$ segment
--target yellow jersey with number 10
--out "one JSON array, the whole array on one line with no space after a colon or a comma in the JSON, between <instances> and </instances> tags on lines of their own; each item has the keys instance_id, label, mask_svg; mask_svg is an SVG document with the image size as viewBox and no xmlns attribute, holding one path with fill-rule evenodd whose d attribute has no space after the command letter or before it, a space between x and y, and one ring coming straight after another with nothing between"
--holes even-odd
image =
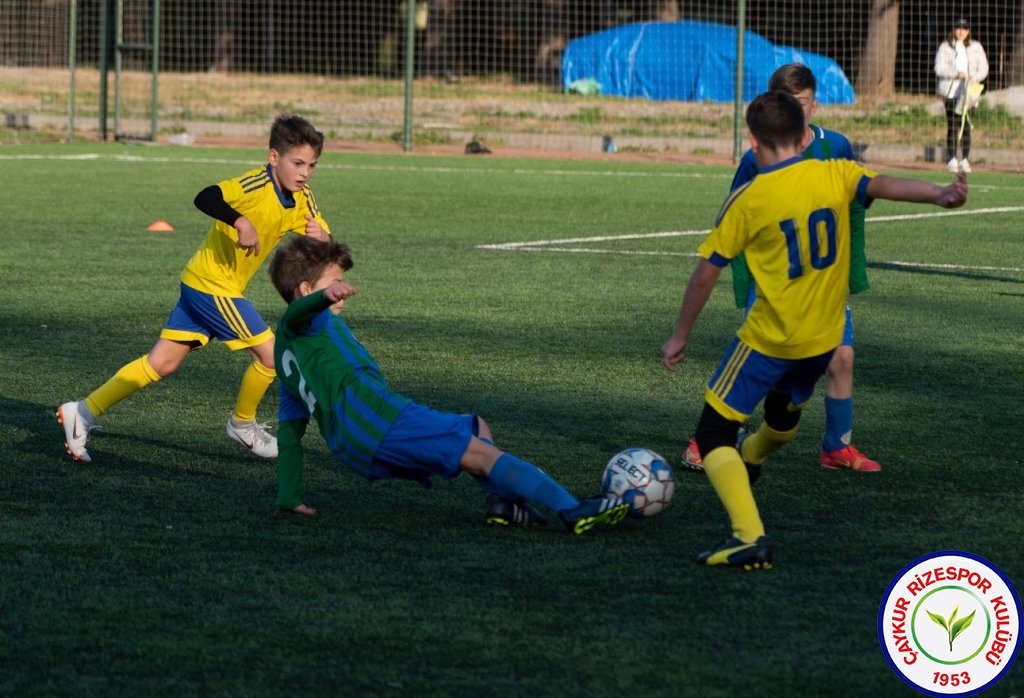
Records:
<instances>
[{"instance_id":1,"label":"yellow jersey with number 10","mask_svg":"<svg viewBox=\"0 0 1024 698\"><path fill-rule=\"evenodd\" d=\"M714 228L698 250L702 257L721 268L743 251L756 283L756 298L737 334L742 341L759 352L775 358L796 359L820 355L840 345L843 335L850 266L850 239L849 204L855 200L866 208L871 204L865 189L875 173L847 160L807 160L797 157L760 170L755 178L737 190L726 200Z\"/></svg>"},{"instance_id":2,"label":"yellow jersey with number 10","mask_svg":"<svg viewBox=\"0 0 1024 698\"><path fill-rule=\"evenodd\" d=\"M241 297L249 281L280 240L290 231L299 234L304 234L307 214L313 216L328 234L329 230L319 211L312 193L308 187L293 193L289 199L278 187L272 176L272 169L270 163L239 176L219 183L225 202L240 214L252 222L259 238L260 251L258 255L245 256L245 250L238 248L238 230L218 219L213 222L202 245L189 261L181 275L181 281L193 288L211 295Z\"/></svg>"}]
</instances>

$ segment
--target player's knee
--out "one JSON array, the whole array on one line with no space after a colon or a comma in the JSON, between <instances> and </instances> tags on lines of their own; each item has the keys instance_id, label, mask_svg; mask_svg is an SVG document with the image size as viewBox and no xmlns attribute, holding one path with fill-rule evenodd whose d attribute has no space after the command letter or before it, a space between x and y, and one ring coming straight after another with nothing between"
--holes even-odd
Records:
<instances>
[{"instance_id":1,"label":"player's knee","mask_svg":"<svg viewBox=\"0 0 1024 698\"><path fill-rule=\"evenodd\" d=\"M836 349L827 369L831 375L848 375L852 373L854 361L854 351L852 346L846 345L842 345Z\"/></svg>"},{"instance_id":2,"label":"player's knee","mask_svg":"<svg viewBox=\"0 0 1024 698\"><path fill-rule=\"evenodd\" d=\"M778 390L772 390L764 400L764 420L767 425L777 432L786 432L796 428L800 418L800 409L793 404L789 393Z\"/></svg>"},{"instance_id":3,"label":"player's knee","mask_svg":"<svg viewBox=\"0 0 1024 698\"><path fill-rule=\"evenodd\" d=\"M696 429L695 438L700 454L708 454L720 447L726 446L735 447L737 436L741 423L726 418L709 405L705 404Z\"/></svg>"},{"instance_id":4,"label":"player's knee","mask_svg":"<svg viewBox=\"0 0 1024 698\"><path fill-rule=\"evenodd\" d=\"M503 453L491 443L474 435L460 460L460 468L471 475L482 477L488 477L495 463Z\"/></svg>"},{"instance_id":5,"label":"player's knee","mask_svg":"<svg viewBox=\"0 0 1024 698\"><path fill-rule=\"evenodd\" d=\"M183 361L184 356L170 355L165 355L157 353L152 353L146 356L146 362L151 369L162 379L176 371Z\"/></svg>"},{"instance_id":6,"label":"player's knee","mask_svg":"<svg viewBox=\"0 0 1024 698\"><path fill-rule=\"evenodd\" d=\"M171 374L178 368L190 352L202 347L201 343L195 340L187 341L170 340L160 337L145 357L147 365L161 378Z\"/></svg>"},{"instance_id":7,"label":"player's knee","mask_svg":"<svg viewBox=\"0 0 1024 698\"><path fill-rule=\"evenodd\" d=\"M249 350L254 360L258 362L271 371L275 370L274 351L274 345L273 338L259 345L250 348Z\"/></svg>"}]
</instances>

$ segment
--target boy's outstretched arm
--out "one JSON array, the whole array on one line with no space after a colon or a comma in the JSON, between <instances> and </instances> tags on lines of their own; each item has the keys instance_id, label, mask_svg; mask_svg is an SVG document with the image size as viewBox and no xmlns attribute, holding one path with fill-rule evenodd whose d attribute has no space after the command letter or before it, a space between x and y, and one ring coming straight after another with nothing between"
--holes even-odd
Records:
<instances>
[{"instance_id":1,"label":"boy's outstretched arm","mask_svg":"<svg viewBox=\"0 0 1024 698\"><path fill-rule=\"evenodd\" d=\"M966 174L961 171L954 182L946 186L942 186L920 180L901 178L879 175L873 178L867 186L868 197L917 203L927 203L946 208L956 208L962 206L967 200L968 189Z\"/></svg>"},{"instance_id":2,"label":"boy's outstretched arm","mask_svg":"<svg viewBox=\"0 0 1024 698\"><path fill-rule=\"evenodd\" d=\"M302 503L304 491L303 477L304 457L301 440L306 430L308 420L294 419L280 422L278 429L279 456L278 461L278 508L295 513L311 516L316 514L316 510Z\"/></svg>"},{"instance_id":3,"label":"boy's outstretched arm","mask_svg":"<svg viewBox=\"0 0 1024 698\"><path fill-rule=\"evenodd\" d=\"M710 296L721 273L721 268L702 258L691 275L683 299L673 334L664 343L661 348L663 364L669 371L677 364L685 361L685 350L692 327Z\"/></svg>"},{"instance_id":4,"label":"boy's outstretched arm","mask_svg":"<svg viewBox=\"0 0 1024 698\"><path fill-rule=\"evenodd\" d=\"M309 326L313 318L325 309L341 300L346 299L357 293L357 289L345 282L338 282L325 289L310 294L292 301L288 306L282 319L282 323L291 331L300 332Z\"/></svg>"}]
</instances>

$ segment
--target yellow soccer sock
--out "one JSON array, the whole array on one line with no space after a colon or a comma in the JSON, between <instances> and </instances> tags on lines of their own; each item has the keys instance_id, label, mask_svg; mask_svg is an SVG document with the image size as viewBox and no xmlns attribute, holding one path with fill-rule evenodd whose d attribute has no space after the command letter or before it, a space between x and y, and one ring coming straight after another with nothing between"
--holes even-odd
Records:
<instances>
[{"instance_id":1,"label":"yellow soccer sock","mask_svg":"<svg viewBox=\"0 0 1024 698\"><path fill-rule=\"evenodd\" d=\"M718 447L703 457L705 472L729 515L734 535L744 542L753 542L765 534L764 528L752 492L746 468L736 449L732 447Z\"/></svg>"},{"instance_id":2,"label":"yellow soccer sock","mask_svg":"<svg viewBox=\"0 0 1024 698\"><path fill-rule=\"evenodd\" d=\"M265 366L258 361L253 361L243 376L233 415L233 419L237 422L250 422L255 419L258 405L262 398L273 381L276 375L274 370Z\"/></svg>"},{"instance_id":3,"label":"yellow soccer sock","mask_svg":"<svg viewBox=\"0 0 1024 698\"><path fill-rule=\"evenodd\" d=\"M748 435L742 444L742 459L748 463L759 464L764 462L768 456L777 451L797 434L798 427L782 432L774 430L764 422L755 433Z\"/></svg>"},{"instance_id":4,"label":"yellow soccer sock","mask_svg":"<svg viewBox=\"0 0 1024 698\"><path fill-rule=\"evenodd\" d=\"M161 377L151 366L148 361L148 355L145 355L125 365L112 377L105 383L85 398L86 405L94 417L98 417L108 410L112 406L152 383L159 381Z\"/></svg>"}]
</instances>

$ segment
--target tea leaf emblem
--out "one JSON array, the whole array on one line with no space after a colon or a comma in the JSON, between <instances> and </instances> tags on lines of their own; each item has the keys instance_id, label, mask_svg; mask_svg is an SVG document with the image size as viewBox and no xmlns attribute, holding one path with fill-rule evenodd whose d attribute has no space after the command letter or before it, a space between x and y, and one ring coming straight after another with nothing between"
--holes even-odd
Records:
<instances>
[{"instance_id":1,"label":"tea leaf emblem","mask_svg":"<svg viewBox=\"0 0 1024 698\"><path fill-rule=\"evenodd\" d=\"M944 618L940 615L926 610L929 617L937 624L944 628L947 632L949 646L950 652L952 652L953 640L959 635L972 623L977 610L971 612L968 616L958 619L957 617L960 607L956 606L948 619Z\"/></svg>"}]
</instances>

